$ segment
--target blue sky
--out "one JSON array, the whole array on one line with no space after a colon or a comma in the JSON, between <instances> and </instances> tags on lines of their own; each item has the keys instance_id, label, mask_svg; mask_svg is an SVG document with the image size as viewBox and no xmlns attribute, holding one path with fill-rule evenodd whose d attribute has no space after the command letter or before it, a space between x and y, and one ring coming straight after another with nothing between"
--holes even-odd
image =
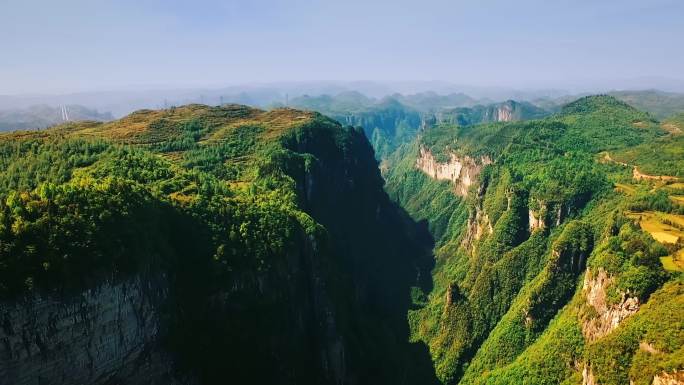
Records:
<instances>
[{"instance_id":1,"label":"blue sky","mask_svg":"<svg viewBox=\"0 0 684 385\"><path fill-rule=\"evenodd\" d=\"M0 94L39 92L57 92L151 86L218 86L256 82L330 80L443 80L461 84L528 88L559 87L641 77L684 79L684 0L451 0L390 1L236 0L230 1L122 0L0 0Z\"/></svg>"}]
</instances>

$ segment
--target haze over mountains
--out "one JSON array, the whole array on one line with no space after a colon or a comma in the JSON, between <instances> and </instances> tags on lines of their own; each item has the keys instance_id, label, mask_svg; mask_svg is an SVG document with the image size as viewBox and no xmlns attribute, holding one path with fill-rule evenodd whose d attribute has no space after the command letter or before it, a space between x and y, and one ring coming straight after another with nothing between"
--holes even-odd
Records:
<instances>
[{"instance_id":1,"label":"haze over mountains","mask_svg":"<svg viewBox=\"0 0 684 385\"><path fill-rule=\"evenodd\" d=\"M684 35L684 0L190 0L1 0L0 13L0 385L684 385Z\"/></svg>"},{"instance_id":2,"label":"haze over mountains","mask_svg":"<svg viewBox=\"0 0 684 385\"><path fill-rule=\"evenodd\" d=\"M607 384L680 384L684 373L684 288L683 177L684 121L679 114L662 121L609 95L587 96L545 111L527 102L507 101L484 106L463 95L426 94L373 99L351 91L333 96L302 96L291 101L331 115L291 108L260 109L233 104L215 107L197 104L139 111L110 122L66 122L47 129L0 134L0 301L3 311L0 351L0 377L16 384L130 383L221 384L227 383L310 384Z\"/></svg>"},{"instance_id":3,"label":"haze over mountains","mask_svg":"<svg viewBox=\"0 0 684 385\"><path fill-rule=\"evenodd\" d=\"M287 105L332 114L337 112L363 109L390 99L423 114L443 114L446 110L464 107L487 106L511 100L526 102L549 112L557 111L561 105L590 92L574 93L558 89L536 90L521 90L491 87L476 87L460 86L444 82L399 82L389 83L369 82L301 82L261 84L223 88L191 89L161 89L108 91L47 95L0 95L0 129L7 130L33 128L43 128L61 121L61 116L46 110L44 106L55 109L65 105L71 105L80 110L96 110L89 113L74 112L70 120L106 120L125 115L139 109L150 108L163 108L191 103L214 105L230 103L242 104L262 108L270 108ZM595 93L607 93L651 113L661 119L684 110L684 93L667 92L654 89L647 90L601 91Z\"/></svg>"}]
</instances>

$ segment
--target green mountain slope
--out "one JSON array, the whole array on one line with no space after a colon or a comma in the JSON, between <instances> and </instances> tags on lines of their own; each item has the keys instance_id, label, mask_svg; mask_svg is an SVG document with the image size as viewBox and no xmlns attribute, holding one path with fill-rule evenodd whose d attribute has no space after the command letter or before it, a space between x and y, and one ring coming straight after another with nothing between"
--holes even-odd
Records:
<instances>
[{"instance_id":1,"label":"green mountain slope","mask_svg":"<svg viewBox=\"0 0 684 385\"><path fill-rule=\"evenodd\" d=\"M417 220L426 220L436 240L436 266L433 271L434 287L429 293L414 289L415 308L409 312L413 341L424 341L429 347L439 379L444 383L481 384L511 384L606 383L651 383L654 378L684 367L681 330L683 314L681 275L664 271L660 258L679 249L682 244L660 243L639 228L645 228L643 211L662 210L679 219L680 207L667 201L666 186L643 180L632 180L632 168L602 161L601 152L627 149L675 139L647 114L609 96L590 96L568 104L557 114L541 120L460 127L446 124L425 130L414 142L401 147L393 156L386 176L389 195L398 202ZM612 187L629 183L638 193L625 194ZM669 154L673 161L680 161L678 153Z\"/></svg>"},{"instance_id":2,"label":"green mountain slope","mask_svg":"<svg viewBox=\"0 0 684 385\"><path fill-rule=\"evenodd\" d=\"M423 121L423 115L416 110L401 103L397 99L389 97L379 101L371 100L358 93L343 93L333 97L326 95L315 97L301 97L292 100L292 105L297 107L319 112L328 116L343 124L362 128L369 139L376 153L377 159L383 159L395 150L397 146L413 139L420 128Z\"/></svg>"},{"instance_id":3,"label":"green mountain slope","mask_svg":"<svg viewBox=\"0 0 684 385\"><path fill-rule=\"evenodd\" d=\"M528 102L517 102L509 99L509 101L487 105L479 105L471 107L463 107L444 110L438 114L440 122L453 124L462 126L501 121L515 121L535 119L549 115L546 111Z\"/></svg>"},{"instance_id":4,"label":"green mountain slope","mask_svg":"<svg viewBox=\"0 0 684 385\"><path fill-rule=\"evenodd\" d=\"M666 92L655 90L646 90L642 91L618 91L612 92L609 94L641 110L649 112L659 119L663 119L674 114L684 112L684 94L678 93Z\"/></svg>"},{"instance_id":5,"label":"green mountain slope","mask_svg":"<svg viewBox=\"0 0 684 385\"><path fill-rule=\"evenodd\" d=\"M404 96L399 94L376 101L355 92L346 92L333 97L326 95L314 97L306 96L293 99L292 105L324 114L346 125L362 127L373 147L379 160L384 160L401 145L411 141L421 129L438 124L452 124L462 126L468 126L490 122L531 120L549 115L546 111L527 102L508 101L477 106L474 100L462 94L455 94L442 96L432 93L427 93Z\"/></svg>"},{"instance_id":6,"label":"green mountain slope","mask_svg":"<svg viewBox=\"0 0 684 385\"><path fill-rule=\"evenodd\" d=\"M91 292L107 291L99 284L138 276L152 292L160 292L159 339L155 345L144 345L143 359L161 349L173 358L175 370L202 383L430 383L434 376L427 353L419 344L409 344L405 315L410 303L409 288L420 277L430 277L429 239L388 199L371 148L363 133L317 114L288 109L265 111L235 105L220 107L193 105L159 111L142 110L110 123L83 122L63 125L42 131L0 135L0 295L7 307L20 297L35 301L44 296L66 306ZM106 351L109 340L88 337L114 327L80 309L87 333L75 337L63 323L51 322L47 333L22 325L27 352L40 352L35 365L30 356L13 354L12 344L4 344L0 352L8 364L0 365L3 378L11 382L35 381L44 373L62 373L63 384L85 378L91 383L164 380L145 370L147 360L136 365L136 378L128 378L125 371L101 372L100 355L90 355L91 365L66 368L59 357L68 357L76 348L60 341L66 334L78 344ZM2 337L14 341L18 326L6 314ZM122 330L120 339L137 333ZM30 311L19 303L19 315ZM160 279L168 289L156 290Z\"/></svg>"}]
</instances>

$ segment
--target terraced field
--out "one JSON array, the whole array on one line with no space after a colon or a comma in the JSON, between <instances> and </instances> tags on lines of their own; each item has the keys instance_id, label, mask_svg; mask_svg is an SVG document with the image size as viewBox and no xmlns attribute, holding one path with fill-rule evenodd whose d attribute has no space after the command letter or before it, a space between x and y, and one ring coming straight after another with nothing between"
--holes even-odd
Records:
<instances>
[{"instance_id":1,"label":"terraced field","mask_svg":"<svg viewBox=\"0 0 684 385\"><path fill-rule=\"evenodd\" d=\"M638 221L642 229L650 234L653 238L662 243L676 244L680 239L684 239L684 231L680 228L684 227L684 215L680 215L668 214L660 212L650 211L636 213L632 212L627 213L627 216Z\"/></svg>"},{"instance_id":2,"label":"terraced field","mask_svg":"<svg viewBox=\"0 0 684 385\"><path fill-rule=\"evenodd\" d=\"M633 212L627 213L627 216L638 221L641 228L652 236L656 240L664 245L681 246L684 242L684 215L678 215L652 211L646 212ZM664 268L669 271L673 271L684 272L684 248L680 248L668 256L660 258Z\"/></svg>"}]
</instances>

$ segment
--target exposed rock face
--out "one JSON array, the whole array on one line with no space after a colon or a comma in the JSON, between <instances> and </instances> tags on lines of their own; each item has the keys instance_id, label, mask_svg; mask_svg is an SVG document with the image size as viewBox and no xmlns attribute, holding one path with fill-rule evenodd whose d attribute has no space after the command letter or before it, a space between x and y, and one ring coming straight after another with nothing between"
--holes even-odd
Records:
<instances>
[{"instance_id":1,"label":"exposed rock face","mask_svg":"<svg viewBox=\"0 0 684 385\"><path fill-rule=\"evenodd\" d=\"M530 233L537 229L544 229L546 225L540 213L535 212L534 210L530 209L529 212L529 229Z\"/></svg>"},{"instance_id":2,"label":"exposed rock face","mask_svg":"<svg viewBox=\"0 0 684 385\"><path fill-rule=\"evenodd\" d=\"M639 349L645 351L651 354L657 354L662 353L654 347L654 346L647 342L643 341L639 343Z\"/></svg>"},{"instance_id":3,"label":"exposed rock face","mask_svg":"<svg viewBox=\"0 0 684 385\"><path fill-rule=\"evenodd\" d=\"M158 346L158 337L160 333L159 308L167 296L167 286L164 279L149 280L137 276L119 283L106 282L94 288L69 297L32 295L19 301L0 303L0 316L2 320L0 331L0 379L12 384L95 384L114 383L137 384L156 384L179 383L172 377L171 360Z\"/></svg>"},{"instance_id":4,"label":"exposed rock face","mask_svg":"<svg viewBox=\"0 0 684 385\"><path fill-rule=\"evenodd\" d=\"M583 327L583 332L585 336L589 341L593 341L606 335L616 328L624 320L633 314L637 312L640 307L640 302L638 298L629 296L624 292L620 301L616 304L608 305L606 298L606 290L612 284L613 280L603 269L599 269L594 277L591 271L587 270L584 281L583 292L584 290L589 305L593 306L597 313L597 316L584 322Z\"/></svg>"},{"instance_id":5,"label":"exposed rock face","mask_svg":"<svg viewBox=\"0 0 684 385\"><path fill-rule=\"evenodd\" d=\"M582 385L597 385L596 381L595 379L590 365L584 365L584 367L582 371Z\"/></svg>"},{"instance_id":6,"label":"exposed rock face","mask_svg":"<svg viewBox=\"0 0 684 385\"><path fill-rule=\"evenodd\" d=\"M489 217L479 205L475 207L474 216L472 212L468 219L466 236L463 239L462 243L466 249L473 251L471 247L475 241L480 239L485 233L492 234L493 232L493 227Z\"/></svg>"},{"instance_id":7,"label":"exposed rock face","mask_svg":"<svg viewBox=\"0 0 684 385\"><path fill-rule=\"evenodd\" d=\"M652 385L684 385L684 370L680 370L670 373L664 372L655 376L653 380Z\"/></svg>"},{"instance_id":8,"label":"exposed rock face","mask_svg":"<svg viewBox=\"0 0 684 385\"><path fill-rule=\"evenodd\" d=\"M510 103L506 103L501 105L496 108L495 113L495 121L500 122L508 122L514 120L513 113L514 106Z\"/></svg>"},{"instance_id":9,"label":"exposed rock face","mask_svg":"<svg viewBox=\"0 0 684 385\"><path fill-rule=\"evenodd\" d=\"M529 209L529 221L528 219L530 233L537 229L542 229L550 227L559 226L567 215L569 215L570 208L566 206L565 216L563 212L563 204L559 203L549 203L541 201L537 201L538 208L537 210Z\"/></svg>"},{"instance_id":10,"label":"exposed rock face","mask_svg":"<svg viewBox=\"0 0 684 385\"><path fill-rule=\"evenodd\" d=\"M466 196L469 188L476 181L484 166L492 163L492 161L488 156L484 156L477 159L467 156L461 157L451 154L449 162L443 163L439 163L429 149L421 146L419 156L416 163L416 167L431 177L438 180L450 180L454 185L456 194L462 196Z\"/></svg>"},{"instance_id":11,"label":"exposed rock face","mask_svg":"<svg viewBox=\"0 0 684 385\"><path fill-rule=\"evenodd\" d=\"M461 294L458 285L455 283L450 283L446 291L446 295L445 302L444 311L447 311L447 309L461 298Z\"/></svg>"},{"instance_id":12,"label":"exposed rock face","mask_svg":"<svg viewBox=\"0 0 684 385\"><path fill-rule=\"evenodd\" d=\"M443 110L437 113L435 117L437 122L465 126L488 122L506 122L540 118L548 114L547 112L527 102L517 102L509 99L508 101L486 105L478 105L470 107L459 107Z\"/></svg>"}]
</instances>

